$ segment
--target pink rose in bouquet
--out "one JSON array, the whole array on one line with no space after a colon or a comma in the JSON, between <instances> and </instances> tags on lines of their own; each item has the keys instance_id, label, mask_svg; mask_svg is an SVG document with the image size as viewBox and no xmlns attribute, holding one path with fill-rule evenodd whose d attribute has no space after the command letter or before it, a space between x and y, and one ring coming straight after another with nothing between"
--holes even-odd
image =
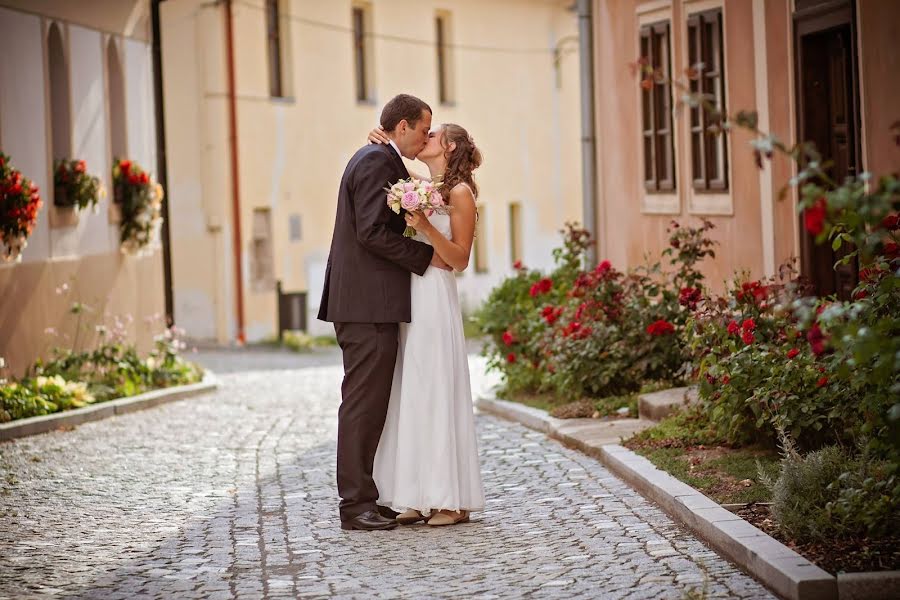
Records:
<instances>
[{"instance_id":1,"label":"pink rose in bouquet","mask_svg":"<svg viewBox=\"0 0 900 600\"><path fill-rule=\"evenodd\" d=\"M433 182L425 181L410 177L409 179L400 180L384 190L387 192L387 204L390 209L399 215L403 209L411 212L418 210L422 211L428 216L434 213L443 214L448 214L449 208ZM415 229L408 226L403 234L408 237L412 237L416 235Z\"/></svg>"}]
</instances>

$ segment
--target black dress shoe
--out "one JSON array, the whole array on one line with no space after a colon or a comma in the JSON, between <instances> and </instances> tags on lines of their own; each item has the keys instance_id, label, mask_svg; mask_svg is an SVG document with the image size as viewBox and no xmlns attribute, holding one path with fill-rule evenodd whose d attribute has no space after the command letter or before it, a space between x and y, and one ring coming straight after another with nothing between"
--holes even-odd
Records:
<instances>
[{"instance_id":1,"label":"black dress shoe","mask_svg":"<svg viewBox=\"0 0 900 600\"><path fill-rule=\"evenodd\" d=\"M346 530L364 530L368 531L379 530L388 530L396 528L398 524L395 520L382 517L376 510L369 510L355 517L341 522L341 529Z\"/></svg>"},{"instance_id":2,"label":"black dress shoe","mask_svg":"<svg viewBox=\"0 0 900 600\"><path fill-rule=\"evenodd\" d=\"M388 507L377 505L377 512L383 517L390 519L395 519L400 513L393 510Z\"/></svg>"}]
</instances>

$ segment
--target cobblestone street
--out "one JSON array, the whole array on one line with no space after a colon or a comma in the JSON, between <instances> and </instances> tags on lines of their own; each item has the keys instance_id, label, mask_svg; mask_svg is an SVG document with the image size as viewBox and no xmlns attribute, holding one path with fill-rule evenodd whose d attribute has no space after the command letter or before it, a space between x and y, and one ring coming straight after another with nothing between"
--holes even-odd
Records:
<instances>
[{"instance_id":1,"label":"cobblestone street","mask_svg":"<svg viewBox=\"0 0 900 600\"><path fill-rule=\"evenodd\" d=\"M770 598L769 593L608 472L600 463L520 426L479 414L478 419L487 508L468 524L443 529L417 525L386 532L346 532L339 529L334 477L336 416L341 372L338 354L332 350L312 357L255 351L200 353L197 359L217 370L223 386L215 393L124 416L0 445L0 598L46 597L123 598L259 598L266 597L503 598L524 596L578 598L681 598L687 591L707 588L708 598ZM475 387L486 385L481 359L472 358Z\"/></svg>"}]
</instances>

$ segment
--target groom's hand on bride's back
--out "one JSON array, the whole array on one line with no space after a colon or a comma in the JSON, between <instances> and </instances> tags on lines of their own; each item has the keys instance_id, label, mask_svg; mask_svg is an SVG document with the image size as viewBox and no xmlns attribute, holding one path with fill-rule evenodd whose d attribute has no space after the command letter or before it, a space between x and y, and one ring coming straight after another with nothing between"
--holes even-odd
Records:
<instances>
[{"instance_id":1,"label":"groom's hand on bride's back","mask_svg":"<svg viewBox=\"0 0 900 600\"><path fill-rule=\"evenodd\" d=\"M452 269L436 252L433 256L430 265L444 270L451 271Z\"/></svg>"}]
</instances>

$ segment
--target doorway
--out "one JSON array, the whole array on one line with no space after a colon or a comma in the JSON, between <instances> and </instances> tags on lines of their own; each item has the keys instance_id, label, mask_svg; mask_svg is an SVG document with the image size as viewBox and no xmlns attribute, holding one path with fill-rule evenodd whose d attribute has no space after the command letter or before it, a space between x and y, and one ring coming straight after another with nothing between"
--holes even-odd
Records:
<instances>
[{"instance_id":1,"label":"doorway","mask_svg":"<svg viewBox=\"0 0 900 600\"><path fill-rule=\"evenodd\" d=\"M796 0L794 19L795 70L797 83L798 139L814 142L824 162L831 163L829 175L835 182L842 182L846 176L860 174L860 128L856 41L855 7L851 0ZM835 294L841 299L849 299L858 281L858 264L856 260L835 267L835 263L853 249L845 246L834 252L828 242L816 246L814 237L803 227L801 214L801 273L808 278L819 296Z\"/></svg>"}]
</instances>

